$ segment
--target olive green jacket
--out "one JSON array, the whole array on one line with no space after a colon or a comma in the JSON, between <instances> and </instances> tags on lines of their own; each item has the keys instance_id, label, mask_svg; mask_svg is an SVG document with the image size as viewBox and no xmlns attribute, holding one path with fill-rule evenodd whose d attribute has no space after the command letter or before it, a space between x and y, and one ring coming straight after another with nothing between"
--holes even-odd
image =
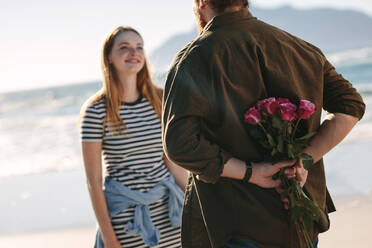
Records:
<instances>
[{"instance_id":1,"label":"olive green jacket","mask_svg":"<svg viewBox=\"0 0 372 248\"><path fill-rule=\"evenodd\" d=\"M166 154L174 162L192 172L186 192L184 207L182 230L182 243L184 248L206 248L211 247L220 248L233 236L239 236L249 240L263 248L296 247L296 242L287 212L283 207L279 194L273 189L264 189L255 185L236 180L220 177L224 164L232 157L247 161L262 161L263 154L255 140L249 136L243 120L244 112L259 100L268 97L285 97L294 102L304 99L312 101L317 107L316 113L302 125L309 132L317 130L320 125L322 109L332 113L343 113L362 118L365 107L361 97L348 81L338 74L319 49L310 44L279 29L256 19L246 8L237 12L218 15L207 25L199 36L178 53L167 76L163 102L163 141ZM310 198L316 202L322 213L320 222L315 225L312 238L329 228L328 212L336 211L326 187L324 167L322 160L313 165L304 188Z\"/></svg>"}]
</instances>

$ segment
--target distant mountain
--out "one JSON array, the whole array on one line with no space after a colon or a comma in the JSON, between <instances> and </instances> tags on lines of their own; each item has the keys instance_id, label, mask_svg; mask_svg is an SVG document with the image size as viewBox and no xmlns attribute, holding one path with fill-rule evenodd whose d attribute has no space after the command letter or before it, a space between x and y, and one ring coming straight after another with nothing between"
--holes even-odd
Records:
<instances>
[{"instance_id":1,"label":"distant mountain","mask_svg":"<svg viewBox=\"0 0 372 248\"><path fill-rule=\"evenodd\" d=\"M369 16L360 12L351 10L340 10L325 8L302 10L297 9L287 6L274 9L270 9L252 8L251 11L257 18L280 28L309 42L319 47L326 52L333 52L341 50L365 47L372 46L372 18ZM177 52L185 46L190 41L197 37L196 27L194 30L173 36L165 42L156 50L150 56L151 62L156 71L162 71L167 69Z\"/></svg>"},{"instance_id":2,"label":"distant mountain","mask_svg":"<svg viewBox=\"0 0 372 248\"><path fill-rule=\"evenodd\" d=\"M167 69L172 61L177 52L183 48L186 44L197 37L198 33L196 27L194 29L188 32L180 34L173 36L166 41L157 49L150 55L150 59L152 67L154 67L155 71L163 71Z\"/></svg>"},{"instance_id":3,"label":"distant mountain","mask_svg":"<svg viewBox=\"0 0 372 248\"><path fill-rule=\"evenodd\" d=\"M319 9L299 10L288 6L275 9L263 9L255 8L251 11L255 16L264 21L280 28L307 41L308 41L319 47L324 51L331 52L347 49L359 48L368 46L372 46L372 18L365 14L357 11L349 10L340 10L325 8Z\"/></svg>"}]
</instances>

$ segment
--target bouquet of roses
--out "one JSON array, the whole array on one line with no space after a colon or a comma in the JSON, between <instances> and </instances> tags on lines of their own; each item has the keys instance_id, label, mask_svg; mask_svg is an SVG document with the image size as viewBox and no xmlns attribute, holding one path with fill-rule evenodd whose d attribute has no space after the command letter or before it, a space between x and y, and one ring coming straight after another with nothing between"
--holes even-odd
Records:
<instances>
[{"instance_id":1,"label":"bouquet of roses","mask_svg":"<svg viewBox=\"0 0 372 248\"><path fill-rule=\"evenodd\" d=\"M244 119L246 123L250 125L249 132L252 137L255 138L265 151L264 160L274 164L280 161L296 159L297 161L302 160L305 169L309 170L313 163L312 157L302 152L304 148L310 145L309 142L316 132L309 133L305 133L299 127L301 120L309 118L316 110L315 106L312 102L305 100L301 100L298 106L292 103L287 98L272 98L261 99L255 106L250 108L245 114ZM320 216L319 210L316 204L310 199L306 195L299 184L295 179L288 179L284 172L285 168L282 168L275 177L280 178L282 183L284 192L281 195L282 198L288 198L289 202L289 212L301 244L304 240L306 247L312 247L312 241L309 236L309 233L312 229L314 221L318 221Z\"/></svg>"}]
</instances>

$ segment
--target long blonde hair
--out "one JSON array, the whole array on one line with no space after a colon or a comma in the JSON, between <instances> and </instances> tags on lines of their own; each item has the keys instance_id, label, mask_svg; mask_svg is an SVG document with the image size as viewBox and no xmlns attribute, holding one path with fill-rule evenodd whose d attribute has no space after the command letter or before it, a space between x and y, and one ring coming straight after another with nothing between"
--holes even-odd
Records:
<instances>
[{"instance_id":1,"label":"long blonde hair","mask_svg":"<svg viewBox=\"0 0 372 248\"><path fill-rule=\"evenodd\" d=\"M103 99L105 100L106 106L106 115L104 125L107 121L110 130L120 132L127 127L120 116L119 112L121 103L121 99L123 99L123 85L118 81L118 77L113 64L109 62L109 57L116 38L121 34L125 32L133 32L142 37L138 31L130 27L119 26L108 35L104 42L101 55L101 67L103 75L103 88L91 97L86 105L87 108L92 104ZM137 88L141 95L148 100L153 107L159 118L161 118L162 90L153 84L150 74L149 65L147 58L145 58L145 62L143 68L137 73Z\"/></svg>"}]
</instances>

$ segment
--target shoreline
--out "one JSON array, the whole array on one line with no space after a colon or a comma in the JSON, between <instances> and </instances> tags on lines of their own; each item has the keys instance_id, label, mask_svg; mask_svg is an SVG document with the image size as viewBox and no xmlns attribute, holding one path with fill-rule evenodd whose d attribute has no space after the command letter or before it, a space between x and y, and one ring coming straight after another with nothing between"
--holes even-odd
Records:
<instances>
[{"instance_id":1,"label":"shoreline","mask_svg":"<svg viewBox=\"0 0 372 248\"><path fill-rule=\"evenodd\" d=\"M21 233L42 232L49 230L65 229L78 227L95 226L95 219L93 210L90 201L83 169L75 171L37 174L7 178L0 180L0 194L2 198L0 206L0 235L9 235Z\"/></svg>"}]
</instances>

